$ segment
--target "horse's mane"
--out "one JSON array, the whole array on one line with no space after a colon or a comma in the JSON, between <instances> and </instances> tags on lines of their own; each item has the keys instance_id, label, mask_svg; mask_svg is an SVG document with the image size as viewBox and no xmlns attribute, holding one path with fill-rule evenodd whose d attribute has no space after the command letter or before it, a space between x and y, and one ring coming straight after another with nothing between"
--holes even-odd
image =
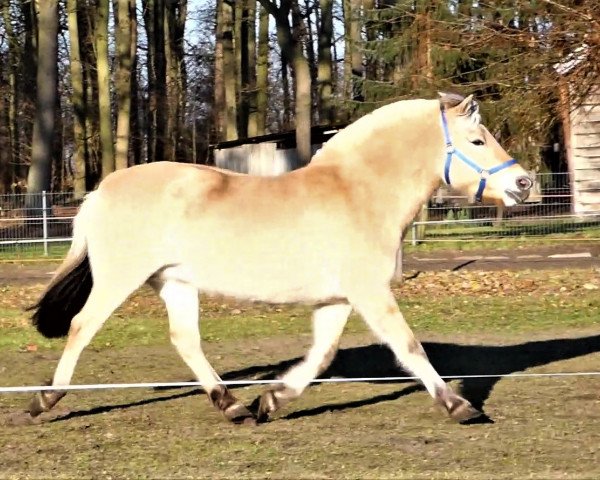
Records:
<instances>
[{"instance_id":1,"label":"horse's mane","mask_svg":"<svg viewBox=\"0 0 600 480\"><path fill-rule=\"evenodd\" d=\"M377 134L377 130L388 127L391 123L396 124L400 124L405 121L413 120L420 116L431 115L432 109L432 104L438 103L432 100L416 99L411 99L394 102L379 108L360 118L346 127L329 140L323 147L322 152L327 149L348 148L357 145L368 143L369 138ZM319 154L317 154L315 159L318 160Z\"/></svg>"},{"instance_id":2,"label":"horse's mane","mask_svg":"<svg viewBox=\"0 0 600 480\"><path fill-rule=\"evenodd\" d=\"M466 98L461 95L453 93L440 93L437 100L418 99L402 100L381 107L358 119L331 138L312 159L317 161L324 160L327 156L320 153L324 151L342 149L346 150L354 145L365 144L373 135L377 135L377 130L385 128L391 124L401 125L405 122L413 122L421 116L430 116L442 109L447 110L460 104ZM471 111L467 113L475 124L480 122L479 107L474 100Z\"/></svg>"}]
</instances>

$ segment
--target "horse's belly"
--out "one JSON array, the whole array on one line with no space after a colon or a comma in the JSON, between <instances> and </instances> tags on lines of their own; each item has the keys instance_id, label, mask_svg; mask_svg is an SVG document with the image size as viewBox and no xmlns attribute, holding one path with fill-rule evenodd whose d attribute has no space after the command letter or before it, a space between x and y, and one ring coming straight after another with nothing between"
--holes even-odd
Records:
<instances>
[{"instance_id":1,"label":"horse's belly","mask_svg":"<svg viewBox=\"0 0 600 480\"><path fill-rule=\"evenodd\" d=\"M331 299L344 297L340 284L339 273L329 266L322 265L312 268L306 263L301 266L294 262L273 262L265 261L260 264L251 260L232 261L225 258L218 260L212 259L202 262L202 256L195 261L166 269L163 273L163 277L176 279L195 285L200 291L211 294L217 294L255 301L274 303L316 303L330 301Z\"/></svg>"}]
</instances>

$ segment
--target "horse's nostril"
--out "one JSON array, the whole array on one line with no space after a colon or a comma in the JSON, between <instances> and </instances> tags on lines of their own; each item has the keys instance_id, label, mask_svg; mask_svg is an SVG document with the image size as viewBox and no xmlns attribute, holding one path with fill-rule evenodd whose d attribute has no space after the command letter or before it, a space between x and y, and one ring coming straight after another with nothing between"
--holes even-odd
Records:
<instances>
[{"instance_id":1,"label":"horse's nostril","mask_svg":"<svg viewBox=\"0 0 600 480\"><path fill-rule=\"evenodd\" d=\"M516 182L517 187L521 190L528 190L532 187L533 183L531 179L527 176L521 176L517 177Z\"/></svg>"}]
</instances>

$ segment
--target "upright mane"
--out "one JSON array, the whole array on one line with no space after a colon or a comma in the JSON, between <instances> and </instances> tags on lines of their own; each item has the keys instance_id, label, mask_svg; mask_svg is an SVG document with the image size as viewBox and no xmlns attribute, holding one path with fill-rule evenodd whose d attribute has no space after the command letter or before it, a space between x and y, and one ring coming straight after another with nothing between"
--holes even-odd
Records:
<instances>
[{"instance_id":1,"label":"upright mane","mask_svg":"<svg viewBox=\"0 0 600 480\"><path fill-rule=\"evenodd\" d=\"M381 135L390 134L389 128L395 129L392 135L402 135L408 132L421 121L427 121L438 115L440 110L447 110L460 104L466 98L461 95L453 93L439 93L439 98L434 100L422 99L401 100L381 107L355 121L331 138L313 158L312 162L325 162L329 160L334 161L334 157L341 152L351 154L361 148L367 148ZM481 122L478 102L472 101L470 111L463 113L476 125Z\"/></svg>"},{"instance_id":2,"label":"upright mane","mask_svg":"<svg viewBox=\"0 0 600 480\"><path fill-rule=\"evenodd\" d=\"M436 100L416 99L398 101L379 108L360 118L346 127L329 140L323 147L322 153L329 149L336 149L342 147L346 150L354 145L362 145L375 135L393 125L399 126L412 124L420 118L425 118L432 115L435 110L439 108L439 104ZM318 153L315 157L319 157Z\"/></svg>"}]
</instances>

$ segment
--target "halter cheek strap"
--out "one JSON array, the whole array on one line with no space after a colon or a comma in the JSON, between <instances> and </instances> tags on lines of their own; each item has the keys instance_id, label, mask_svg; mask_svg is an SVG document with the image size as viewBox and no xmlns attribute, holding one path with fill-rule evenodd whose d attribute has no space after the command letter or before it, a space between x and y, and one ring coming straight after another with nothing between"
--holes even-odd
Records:
<instances>
[{"instance_id":1,"label":"halter cheek strap","mask_svg":"<svg viewBox=\"0 0 600 480\"><path fill-rule=\"evenodd\" d=\"M445 139L447 155L444 168L444 179L446 184L450 186L450 169L452 160L455 156L480 175L480 179L478 189L475 195L475 200L481 203L484 190L486 186L487 178L495 173L511 166L518 162L514 159L510 159L489 169L484 169L453 146L449 132L446 116L444 110L441 110L442 125Z\"/></svg>"}]
</instances>

